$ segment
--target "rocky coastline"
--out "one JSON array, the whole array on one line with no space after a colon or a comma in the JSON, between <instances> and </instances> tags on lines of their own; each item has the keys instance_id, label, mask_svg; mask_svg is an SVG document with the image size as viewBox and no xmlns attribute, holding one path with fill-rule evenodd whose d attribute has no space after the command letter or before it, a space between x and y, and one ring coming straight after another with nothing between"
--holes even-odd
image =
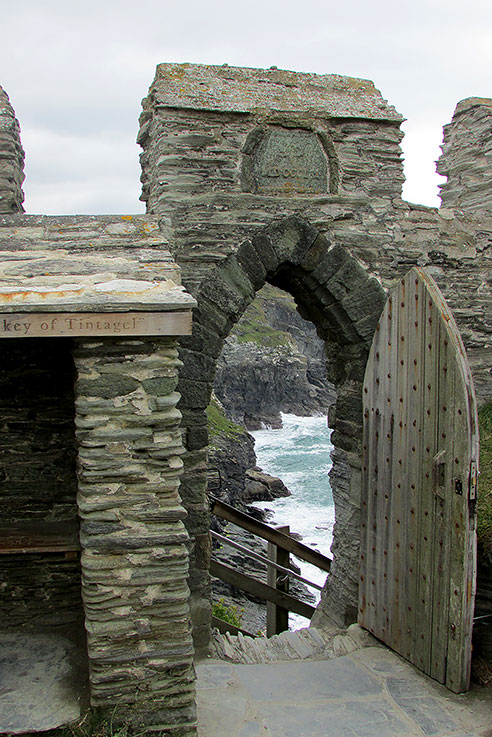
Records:
<instances>
[{"instance_id":1,"label":"rocky coastline","mask_svg":"<svg viewBox=\"0 0 492 737\"><path fill-rule=\"evenodd\" d=\"M219 403L214 398L211 413L214 419L209 450L208 494L263 521L269 521L270 513L253 506L257 501L273 501L278 498L288 496L290 492L281 479L269 475L256 465L253 437L243 428L227 420ZM227 607L236 607L241 616L241 627L252 634L266 631L266 603L261 600L217 579L212 579L213 602L222 600ZM266 566L237 549L213 540L213 557L261 581L266 582ZM213 515L211 525L212 530L265 557L267 553L267 543L244 530ZM291 592L310 603L314 601L312 594L303 584L291 581Z\"/></svg>"}]
</instances>

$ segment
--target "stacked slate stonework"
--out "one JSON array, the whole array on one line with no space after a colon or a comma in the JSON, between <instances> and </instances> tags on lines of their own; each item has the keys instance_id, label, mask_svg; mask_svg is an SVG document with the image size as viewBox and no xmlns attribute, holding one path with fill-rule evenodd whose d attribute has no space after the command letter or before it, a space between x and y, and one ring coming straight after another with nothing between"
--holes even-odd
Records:
<instances>
[{"instance_id":1,"label":"stacked slate stonework","mask_svg":"<svg viewBox=\"0 0 492 737\"><path fill-rule=\"evenodd\" d=\"M25 211L22 205L24 198L22 184L24 180L24 152L21 145L19 133L20 129L8 97L4 90L0 86L0 213L12 213Z\"/></svg>"},{"instance_id":2,"label":"stacked slate stonework","mask_svg":"<svg viewBox=\"0 0 492 737\"><path fill-rule=\"evenodd\" d=\"M448 178L441 186L442 207L459 209L469 213L492 212L492 100L481 98L468 98L457 104L451 124L444 126L444 142L442 148L443 153L438 162L438 172Z\"/></svg>"}]
</instances>

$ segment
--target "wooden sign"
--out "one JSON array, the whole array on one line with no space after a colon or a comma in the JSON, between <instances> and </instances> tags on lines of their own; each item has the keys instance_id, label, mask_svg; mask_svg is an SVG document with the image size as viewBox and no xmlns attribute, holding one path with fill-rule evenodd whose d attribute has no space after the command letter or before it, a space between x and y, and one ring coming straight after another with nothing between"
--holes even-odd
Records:
<instances>
[{"instance_id":1,"label":"wooden sign","mask_svg":"<svg viewBox=\"0 0 492 737\"><path fill-rule=\"evenodd\" d=\"M100 337L186 335L191 333L192 314L190 310L182 311L152 312L142 312L138 311L128 312L96 313L30 313L0 314L0 338L55 337L69 337L102 336Z\"/></svg>"}]
</instances>

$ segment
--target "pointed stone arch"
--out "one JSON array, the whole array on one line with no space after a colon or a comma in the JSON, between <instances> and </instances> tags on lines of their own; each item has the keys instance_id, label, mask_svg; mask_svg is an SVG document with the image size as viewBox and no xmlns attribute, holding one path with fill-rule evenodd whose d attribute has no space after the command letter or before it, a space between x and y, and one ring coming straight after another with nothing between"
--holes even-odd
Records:
<instances>
[{"instance_id":1,"label":"pointed stone arch","mask_svg":"<svg viewBox=\"0 0 492 737\"><path fill-rule=\"evenodd\" d=\"M340 243L333 243L302 217L290 216L278 220L258 232L210 270L194 292L198 305L194 312L193 335L182 340L180 381L179 387L187 453L181 490L184 504L188 510L188 528L192 541L191 584L195 640L199 649L207 643L209 615L208 537L209 519L206 491L206 453L207 435L205 410L210 400L217 359L234 323L241 317L259 289L268 282L291 293L302 316L313 322L326 347L328 375L337 388L337 404L333 419L334 466L331 475L336 511L333 551L334 563L317 618L328 615L342 624L356 620L360 477L360 453L362 426L361 390L368 353L374 331L386 299L386 293L378 280Z\"/></svg>"}]
</instances>

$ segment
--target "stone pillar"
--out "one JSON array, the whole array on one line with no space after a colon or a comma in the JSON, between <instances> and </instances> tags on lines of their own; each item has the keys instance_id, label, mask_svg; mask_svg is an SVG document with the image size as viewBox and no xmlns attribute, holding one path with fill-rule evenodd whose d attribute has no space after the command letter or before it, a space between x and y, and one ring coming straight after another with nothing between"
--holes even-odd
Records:
<instances>
[{"instance_id":1,"label":"stone pillar","mask_svg":"<svg viewBox=\"0 0 492 737\"><path fill-rule=\"evenodd\" d=\"M24 194L22 190L22 184L24 180L24 153L20 139L20 128L13 109L4 90L0 86L0 213L5 214L11 213L24 212L22 204L24 200Z\"/></svg>"},{"instance_id":2,"label":"stone pillar","mask_svg":"<svg viewBox=\"0 0 492 737\"><path fill-rule=\"evenodd\" d=\"M174 737L195 736L194 675L189 606L187 533L183 523L185 514L178 492L183 450L176 387L179 362L174 338L79 340L74 355L78 376L76 384L76 422L79 447L79 486L78 501L81 519L82 583L90 664L91 705L115 709L114 719L136 730L144 728Z\"/></svg>"},{"instance_id":3,"label":"stone pillar","mask_svg":"<svg viewBox=\"0 0 492 737\"><path fill-rule=\"evenodd\" d=\"M481 212L492 214L492 99L482 98L468 98L458 103L453 116L452 122L444 127L444 139L441 156L437 165L438 173L449 178L441 187L441 195L442 207L459 209L467 213Z\"/></svg>"}]
</instances>

